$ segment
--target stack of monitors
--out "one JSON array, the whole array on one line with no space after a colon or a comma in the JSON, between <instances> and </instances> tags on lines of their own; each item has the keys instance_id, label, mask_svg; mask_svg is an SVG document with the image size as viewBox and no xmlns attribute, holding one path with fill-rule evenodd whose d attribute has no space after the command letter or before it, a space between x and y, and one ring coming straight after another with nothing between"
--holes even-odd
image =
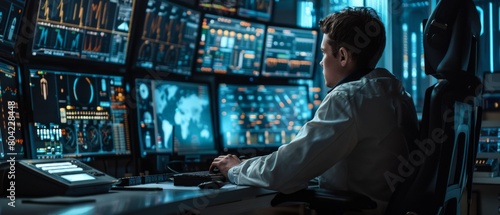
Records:
<instances>
[{"instance_id":1,"label":"stack of monitors","mask_svg":"<svg viewBox=\"0 0 500 215\"><path fill-rule=\"evenodd\" d=\"M24 0L2 0L0 3L0 53L7 51L6 55L13 55L14 48L16 43L23 13L25 2Z\"/></svg>"},{"instance_id":2,"label":"stack of monitors","mask_svg":"<svg viewBox=\"0 0 500 215\"><path fill-rule=\"evenodd\" d=\"M25 150L23 146L24 142L22 131L22 124L20 116L18 79L18 68L14 65L0 60L0 139L0 160L7 160L13 158L23 158L25 154Z\"/></svg>"},{"instance_id":3,"label":"stack of monitors","mask_svg":"<svg viewBox=\"0 0 500 215\"><path fill-rule=\"evenodd\" d=\"M191 154L217 154L217 148L215 143L213 123L213 114L209 89L209 85L205 83L180 82L174 81L146 79L136 79L135 83L137 91L137 112L139 136L142 156L146 156L149 154L176 154L180 155Z\"/></svg>"},{"instance_id":4,"label":"stack of monitors","mask_svg":"<svg viewBox=\"0 0 500 215\"><path fill-rule=\"evenodd\" d=\"M41 55L62 57L76 59L81 59L118 64L124 64L126 60L128 45L130 40L131 22L133 15L134 0L94 0L90 1L76 0L40 0L35 25L34 38L32 44L32 50L31 55L36 56Z\"/></svg>"},{"instance_id":5,"label":"stack of monitors","mask_svg":"<svg viewBox=\"0 0 500 215\"><path fill-rule=\"evenodd\" d=\"M215 12L225 14L235 14L238 3L238 0L199 0L199 6L203 9L211 12Z\"/></svg>"},{"instance_id":6,"label":"stack of monitors","mask_svg":"<svg viewBox=\"0 0 500 215\"><path fill-rule=\"evenodd\" d=\"M198 57L196 65L196 71L201 72L224 74L255 76L259 75L261 64L264 39L264 35L265 25L241 20L214 15L207 13L203 19L202 25L201 38L199 44Z\"/></svg>"},{"instance_id":7,"label":"stack of monitors","mask_svg":"<svg viewBox=\"0 0 500 215\"><path fill-rule=\"evenodd\" d=\"M221 134L224 150L228 151L249 148L257 148L261 147L272 148L276 148L291 141L300 129L312 116L312 112L308 106L308 91L306 86L278 85L247 85L225 84L219 84L219 109Z\"/></svg>"},{"instance_id":8,"label":"stack of monitors","mask_svg":"<svg viewBox=\"0 0 500 215\"><path fill-rule=\"evenodd\" d=\"M274 0L239 0L238 12L238 16L244 17L247 18L251 18L267 22L271 20L271 17L273 8L273 4Z\"/></svg>"},{"instance_id":9,"label":"stack of monitors","mask_svg":"<svg viewBox=\"0 0 500 215\"><path fill-rule=\"evenodd\" d=\"M262 68L262 75L268 77L288 77L311 78L314 72L314 62L318 37L318 32L314 30L301 29L285 27L269 26L267 28L267 33L264 56L264 64Z\"/></svg>"},{"instance_id":10,"label":"stack of monitors","mask_svg":"<svg viewBox=\"0 0 500 215\"><path fill-rule=\"evenodd\" d=\"M190 75L194 58L196 44L197 42L200 19L200 13L191 9L171 3L167 1L149 0L147 6L145 20L141 33L141 37L136 60L136 66L141 68L152 69L159 71L171 72L186 75Z\"/></svg>"},{"instance_id":11,"label":"stack of monitors","mask_svg":"<svg viewBox=\"0 0 500 215\"><path fill-rule=\"evenodd\" d=\"M125 82L123 76L102 75L49 70L29 69L29 85L33 117L33 122L30 123L31 145L35 158L83 157L100 156L127 155L131 153L127 111L125 99L127 95Z\"/></svg>"}]
</instances>

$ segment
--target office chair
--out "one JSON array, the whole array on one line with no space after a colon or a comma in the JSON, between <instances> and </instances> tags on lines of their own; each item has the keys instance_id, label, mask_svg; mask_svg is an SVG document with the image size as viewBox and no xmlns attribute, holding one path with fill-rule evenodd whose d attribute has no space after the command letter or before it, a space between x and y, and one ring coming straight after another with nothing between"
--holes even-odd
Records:
<instances>
[{"instance_id":1,"label":"office chair","mask_svg":"<svg viewBox=\"0 0 500 215\"><path fill-rule=\"evenodd\" d=\"M420 141L409 141L410 159L414 159L414 172L398 186L392 196L386 211L387 215L409 214L414 215L452 215L460 214L460 204L463 192L467 190L467 204L470 204L473 170L481 123L481 82L476 75L477 67L477 40L480 30L479 16L472 0L441 0L433 11L425 26L424 35L424 45L426 69L426 74L437 78L438 82L427 89L424 102L424 107L420 129ZM359 211L376 207L373 201L366 196L350 193L339 193L326 191L319 189L310 189L291 195L278 194L270 205L278 205L283 203L303 200L320 214L342 214L347 211Z\"/></svg>"},{"instance_id":2,"label":"office chair","mask_svg":"<svg viewBox=\"0 0 500 215\"><path fill-rule=\"evenodd\" d=\"M424 46L426 66L426 74L437 78L439 82L427 88L425 97L423 114L421 124L421 141L426 141L426 148L420 147L426 158L408 183L403 183L388 206L387 214L403 214L411 210L414 214L460 214L460 203L463 192L467 190L467 204L470 204L470 197L475 156L478 143L482 117L481 98L481 82L476 75L477 67L477 38L480 32L480 25L479 16L472 0L441 0L427 22L424 32Z\"/></svg>"}]
</instances>

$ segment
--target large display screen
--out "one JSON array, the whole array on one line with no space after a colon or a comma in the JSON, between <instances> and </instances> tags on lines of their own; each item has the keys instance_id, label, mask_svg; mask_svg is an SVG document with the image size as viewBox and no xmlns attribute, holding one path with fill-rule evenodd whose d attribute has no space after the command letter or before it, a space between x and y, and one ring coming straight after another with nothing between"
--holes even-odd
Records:
<instances>
[{"instance_id":1,"label":"large display screen","mask_svg":"<svg viewBox=\"0 0 500 215\"><path fill-rule=\"evenodd\" d=\"M263 85L249 85L219 84L219 109L221 133L224 150L251 147L277 147L290 142L305 123L312 118L312 112L309 108L308 103L308 91L306 86Z\"/></svg>"},{"instance_id":2,"label":"large display screen","mask_svg":"<svg viewBox=\"0 0 500 215\"><path fill-rule=\"evenodd\" d=\"M29 69L29 84L33 116L33 122L30 122L31 136L31 146L36 158L83 157L106 155L126 155L131 153L128 117L125 98L127 94L123 76L101 75L86 73L71 73L64 71Z\"/></svg>"},{"instance_id":3,"label":"large display screen","mask_svg":"<svg viewBox=\"0 0 500 215\"><path fill-rule=\"evenodd\" d=\"M19 28L20 30L21 19L23 14L25 2L24 0L2 0L0 3L0 47L4 47L11 52L7 54L13 55L14 48L18 36Z\"/></svg>"},{"instance_id":4,"label":"large display screen","mask_svg":"<svg viewBox=\"0 0 500 215\"><path fill-rule=\"evenodd\" d=\"M314 30L298 29L285 27L267 26L267 35L264 54L264 64L262 70L262 75L272 77L293 77L308 78L312 77L314 70L314 64L317 42L318 32Z\"/></svg>"},{"instance_id":5,"label":"large display screen","mask_svg":"<svg viewBox=\"0 0 500 215\"><path fill-rule=\"evenodd\" d=\"M155 153L198 154L217 154L214 135L212 109L208 84L146 79L136 79L137 104L139 139L142 151L142 156Z\"/></svg>"},{"instance_id":6,"label":"large display screen","mask_svg":"<svg viewBox=\"0 0 500 215\"><path fill-rule=\"evenodd\" d=\"M141 31L141 38L136 61L136 66L144 68L187 75L190 75L193 62L198 35L198 31L200 22L200 13L191 9L165 1L153 0L149 0L147 5L146 12L145 22Z\"/></svg>"},{"instance_id":7,"label":"large display screen","mask_svg":"<svg viewBox=\"0 0 500 215\"><path fill-rule=\"evenodd\" d=\"M264 32L265 26L262 24L254 23L236 19L208 14L207 13L202 22L201 40L200 38L196 71L201 72L224 74L231 74L253 76L258 76L261 65L264 37Z\"/></svg>"},{"instance_id":8,"label":"large display screen","mask_svg":"<svg viewBox=\"0 0 500 215\"><path fill-rule=\"evenodd\" d=\"M32 55L35 56L41 55L90 60L94 61L118 64L124 64L126 60L128 46L130 39L131 24L133 17L134 0L40 0L38 10L35 26L35 33L32 46Z\"/></svg>"},{"instance_id":9,"label":"large display screen","mask_svg":"<svg viewBox=\"0 0 500 215\"><path fill-rule=\"evenodd\" d=\"M8 160L12 158L23 158L25 154L24 141L22 133L22 122L20 118L18 74L19 75L17 66L0 60L0 139L0 160Z\"/></svg>"}]
</instances>

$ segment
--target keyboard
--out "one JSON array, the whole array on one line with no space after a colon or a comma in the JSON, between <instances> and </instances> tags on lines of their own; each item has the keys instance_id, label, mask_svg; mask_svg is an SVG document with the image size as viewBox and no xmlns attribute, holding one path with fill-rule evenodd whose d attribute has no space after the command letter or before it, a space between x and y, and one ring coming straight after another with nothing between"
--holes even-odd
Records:
<instances>
[{"instance_id":1,"label":"keyboard","mask_svg":"<svg viewBox=\"0 0 500 215\"><path fill-rule=\"evenodd\" d=\"M191 172L181 173L173 175L173 178L174 186L197 186L202 183L205 182L217 180L220 181L225 181L225 177L220 173L211 173L208 171L200 171L196 172Z\"/></svg>"}]
</instances>

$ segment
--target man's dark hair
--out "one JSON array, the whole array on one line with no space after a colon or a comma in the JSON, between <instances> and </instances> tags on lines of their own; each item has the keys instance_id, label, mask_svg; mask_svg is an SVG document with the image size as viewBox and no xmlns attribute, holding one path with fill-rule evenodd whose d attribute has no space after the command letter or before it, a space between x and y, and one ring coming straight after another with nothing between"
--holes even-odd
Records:
<instances>
[{"instance_id":1,"label":"man's dark hair","mask_svg":"<svg viewBox=\"0 0 500 215\"><path fill-rule=\"evenodd\" d=\"M337 57L337 52L340 47L344 47L352 53L353 58L357 63L357 67L360 68L374 67L379 60L384 50L386 42L386 37L385 28L379 17L374 9L367 7L348 7L340 11L330 14L319 22L320 27L322 32L328 35L328 43L332 48L334 57Z\"/></svg>"}]
</instances>

